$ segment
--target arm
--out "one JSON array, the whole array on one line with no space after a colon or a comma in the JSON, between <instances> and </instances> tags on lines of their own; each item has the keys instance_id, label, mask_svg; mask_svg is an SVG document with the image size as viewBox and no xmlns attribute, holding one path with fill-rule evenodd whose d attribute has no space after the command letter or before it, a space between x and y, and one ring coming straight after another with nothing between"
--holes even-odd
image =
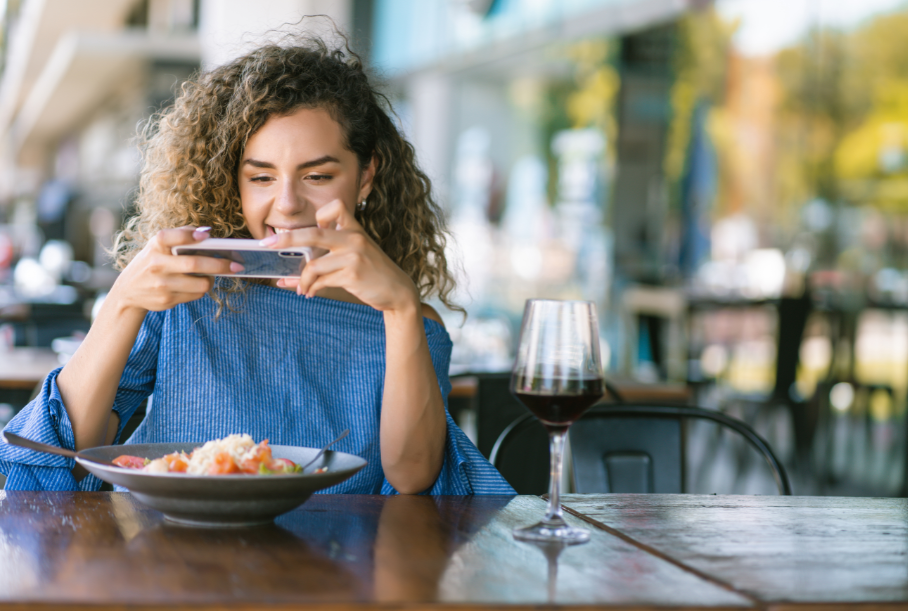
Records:
<instances>
[{"instance_id":1,"label":"arm","mask_svg":"<svg viewBox=\"0 0 908 611\"><path fill-rule=\"evenodd\" d=\"M108 440L112 441L110 429L116 434L117 417L111 418L111 408L126 361L138 334L146 312L125 307L119 287L115 284L81 346L60 373L57 379L58 387L72 425L77 450L101 445Z\"/></svg>"},{"instance_id":2,"label":"arm","mask_svg":"<svg viewBox=\"0 0 908 611\"><path fill-rule=\"evenodd\" d=\"M169 251L175 245L195 242L205 237L205 233L193 232L192 227L163 231L150 241L118 277L83 343L57 377L57 385L73 430L76 451L113 441L119 422L118 417L111 418L111 410L126 363L146 314L149 310L162 311L178 304L200 298L211 288L213 278L186 275L190 273L222 273L229 269L229 262L206 257L174 257Z\"/></svg>"},{"instance_id":3,"label":"arm","mask_svg":"<svg viewBox=\"0 0 908 611\"><path fill-rule=\"evenodd\" d=\"M382 312L384 317L386 340L386 362L380 428L382 466L387 480L400 493L419 493L430 487L439 474L443 461L447 427L445 410L424 330L423 314L436 317L429 307L421 305L416 287L410 279L366 234L339 199L317 210L318 228L304 228L276 235L262 242L276 249L295 245L321 248L330 251L306 265L300 278L278 280L278 286L290 288L295 286L299 295L342 298L347 295Z\"/></svg>"},{"instance_id":4,"label":"arm","mask_svg":"<svg viewBox=\"0 0 908 611\"><path fill-rule=\"evenodd\" d=\"M431 309L416 302L416 306L407 311L384 311L386 342L386 367L383 392L380 436L382 464L388 482L401 493L418 493L430 487L437 477L442 465L447 427L443 401L429 351L423 323L423 310L437 320L437 315Z\"/></svg>"}]
</instances>

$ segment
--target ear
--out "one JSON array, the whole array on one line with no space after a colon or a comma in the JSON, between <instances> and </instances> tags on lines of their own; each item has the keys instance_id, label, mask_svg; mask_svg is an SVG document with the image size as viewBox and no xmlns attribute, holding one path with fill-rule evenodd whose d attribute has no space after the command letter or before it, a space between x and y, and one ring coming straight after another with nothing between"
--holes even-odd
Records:
<instances>
[{"instance_id":1,"label":"ear","mask_svg":"<svg viewBox=\"0 0 908 611\"><path fill-rule=\"evenodd\" d=\"M375 156L373 155L369 163L362 171L360 175L360 187L358 195L357 203L361 202L368 197L372 190L377 165Z\"/></svg>"}]
</instances>

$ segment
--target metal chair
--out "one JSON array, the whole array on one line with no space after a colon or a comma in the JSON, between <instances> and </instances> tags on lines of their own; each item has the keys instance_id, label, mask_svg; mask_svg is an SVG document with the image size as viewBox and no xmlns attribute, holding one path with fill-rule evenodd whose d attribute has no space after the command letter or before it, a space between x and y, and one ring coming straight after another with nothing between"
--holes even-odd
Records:
<instances>
[{"instance_id":1,"label":"metal chair","mask_svg":"<svg viewBox=\"0 0 908 611\"><path fill-rule=\"evenodd\" d=\"M595 406L570 428L570 438L575 492L678 493L684 492L684 478L682 421L686 419L710 420L741 435L767 461L781 495L791 495L791 487L787 473L767 442L746 423L716 411L690 406L618 404ZM534 454L547 455L547 436L541 424L528 412L513 420L498 437L490 455L490 460L515 487L519 493L537 494L545 491L549 472L538 472L539 460L535 460L537 472L529 474L525 471L529 456L508 456L508 449L518 443L526 455L526 448L532 445L535 449ZM515 482L508 478L516 475Z\"/></svg>"}]
</instances>

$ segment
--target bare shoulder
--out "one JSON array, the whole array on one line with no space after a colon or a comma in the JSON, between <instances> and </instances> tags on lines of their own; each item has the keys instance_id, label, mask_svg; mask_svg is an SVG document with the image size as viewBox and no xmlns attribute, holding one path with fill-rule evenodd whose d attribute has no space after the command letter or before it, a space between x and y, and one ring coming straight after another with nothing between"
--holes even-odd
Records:
<instances>
[{"instance_id":1,"label":"bare shoulder","mask_svg":"<svg viewBox=\"0 0 908 611\"><path fill-rule=\"evenodd\" d=\"M430 319L439 323L444 327L444 323L442 319L435 309L428 305L424 303L421 304L422 310L422 316Z\"/></svg>"}]
</instances>

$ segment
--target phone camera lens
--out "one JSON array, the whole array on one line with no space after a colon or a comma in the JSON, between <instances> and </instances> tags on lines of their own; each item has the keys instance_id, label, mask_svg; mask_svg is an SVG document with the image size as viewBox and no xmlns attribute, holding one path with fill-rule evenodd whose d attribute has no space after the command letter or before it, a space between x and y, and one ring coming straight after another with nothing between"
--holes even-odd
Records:
<instances>
[{"instance_id":1,"label":"phone camera lens","mask_svg":"<svg viewBox=\"0 0 908 611\"><path fill-rule=\"evenodd\" d=\"M304 253L296 252L281 252L280 251L279 256L284 257L302 257Z\"/></svg>"}]
</instances>

